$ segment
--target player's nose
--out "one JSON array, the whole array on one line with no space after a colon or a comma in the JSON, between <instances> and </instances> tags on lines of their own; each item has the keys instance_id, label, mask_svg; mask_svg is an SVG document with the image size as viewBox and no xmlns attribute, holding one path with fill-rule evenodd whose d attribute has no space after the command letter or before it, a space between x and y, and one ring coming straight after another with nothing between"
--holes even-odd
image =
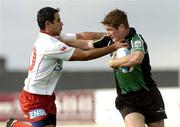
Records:
<instances>
[{"instance_id":1,"label":"player's nose","mask_svg":"<svg viewBox=\"0 0 180 127\"><path fill-rule=\"evenodd\" d=\"M62 21L60 21L60 26L63 26L64 25Z\"/></svg>"}]
</instances>

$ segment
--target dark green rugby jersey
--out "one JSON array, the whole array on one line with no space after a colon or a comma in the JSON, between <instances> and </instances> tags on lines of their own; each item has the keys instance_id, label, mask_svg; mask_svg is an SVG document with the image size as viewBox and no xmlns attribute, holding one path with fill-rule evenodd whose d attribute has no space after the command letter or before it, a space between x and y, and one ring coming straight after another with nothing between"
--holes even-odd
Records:
<instances>
[{"instance_id":1,"label":"dark green rugby jersey","mask_svg":"<svg viewBox=\"0 0 180 127\"><path fill-rule=\"evenodd\" d=\"M129 44L129 48L128 48L130 51L132 53L136 51L140 51L144 52L144 58L141 64L134 66L134 68L132 72L127 73L123 73L118 69L114 69L114 73L116 81L116 85L118 94L126 94L130 92L137 91L142 89L149 90L149 87L156 86L155 82L154 81L151 76L151 68L150 63L149 56L146 43L140 34L137 34L134 28L130 28L130 31L128 35L127 35L125 39Z\"/></svg>"}]
</instances>

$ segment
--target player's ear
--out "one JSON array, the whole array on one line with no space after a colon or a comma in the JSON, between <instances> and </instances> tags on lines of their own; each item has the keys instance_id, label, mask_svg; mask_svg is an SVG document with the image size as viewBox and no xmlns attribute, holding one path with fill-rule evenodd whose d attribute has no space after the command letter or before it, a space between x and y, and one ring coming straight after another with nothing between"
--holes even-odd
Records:
<instances>
[{"instance_id":1,"label":"player's ear","mask_svg":"<svg viewBox=\"0 0 180 127\"><path fill-rule=\"evenodd\" d=\"M123 32L125 28L124 24L120 24L118 28L117 29L118 31Z\"/></svg>"},{"instance_id":2,"label":"player's ear","mask_svg":"<svg viewBox=\"0 0 180 127\"><path fill-rule=\"evenodd\" d=\"M49 21L45 21L45 26L46 28L50 26L51 22Z\"/></svg>"}]
</instances>

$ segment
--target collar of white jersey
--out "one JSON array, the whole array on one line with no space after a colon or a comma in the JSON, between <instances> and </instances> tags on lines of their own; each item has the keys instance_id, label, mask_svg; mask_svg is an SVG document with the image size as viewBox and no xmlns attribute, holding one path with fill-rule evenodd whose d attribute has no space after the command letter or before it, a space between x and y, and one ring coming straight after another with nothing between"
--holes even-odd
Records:
<instances>
[{"instance_id":1,"label":"collar of white jersey","mask_svg":"<svg viewBox=\"0 0 180 127\"><path fill-rule=\"evenodd\" d=\"M59 40L59 36L53 36L45 32L40 31L39 34L40 37L47 38L53 38Z\"/></svg>"}]
</instances>

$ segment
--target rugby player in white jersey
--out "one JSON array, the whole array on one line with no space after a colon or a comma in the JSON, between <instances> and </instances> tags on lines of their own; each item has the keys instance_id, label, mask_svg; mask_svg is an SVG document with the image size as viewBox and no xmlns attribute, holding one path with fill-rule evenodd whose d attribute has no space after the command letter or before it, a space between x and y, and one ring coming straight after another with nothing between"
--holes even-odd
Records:
<instances>
[{"instance_id":1,"label":"rugby player in white jersey","mask_svg":"<svg viewBox=\"0 0 180 127\"><path fill-rule=\"evenodd\" d=\"M59 14L59 10L49 7L44 7L38 11L37 17L37 21L40 29L39 35L35 43L32 51L29 69L28 75L25 81L25 85L22 90L19 99L21 108L27 121L28 121L32 124L26 124L20 121L13 118L9 119L7 123L6 127L56 127L56 113L55 96L54 91L61 74L63 65L63 61L82 61L94 59L102 56L112 52L116 50L121 47L127 46L127 44L116 42L107 47L101 48L93 48L95 43L98 43L104 41L111 41L110 37L106 37L93 43L93 40L76 40L74 39L82 39L84 38L88 39L88 36L98 35L102 36L104 33L94 34L88 33L86 37L86 33L78 34L64 34L60 34L62 29L63 24ZM66 44L61 41L60 40L66 41Z\"/></svg>"}]
</instances>

